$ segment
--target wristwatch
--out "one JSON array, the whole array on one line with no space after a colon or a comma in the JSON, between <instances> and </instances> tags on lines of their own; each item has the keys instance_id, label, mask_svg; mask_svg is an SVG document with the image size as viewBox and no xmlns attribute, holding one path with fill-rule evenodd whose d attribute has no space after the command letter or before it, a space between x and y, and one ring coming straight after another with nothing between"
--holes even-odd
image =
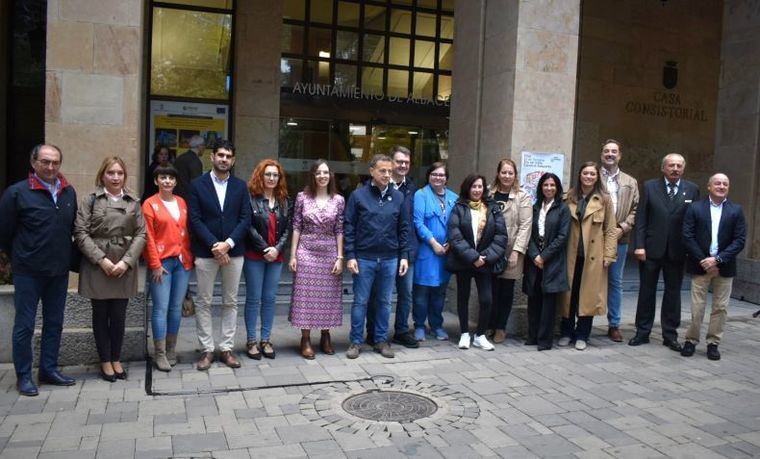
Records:
<instances>
[{"instance_id":1,"label":"wristwatch","mask_svg":"<svg viewBox=\"0 0 760 459\"><path fill-rule=\"evenodd\" d=\"M718 265L723 263L723 260L720 258L721 257L716 255L714 258L715 258L716 262Z\"/></svg>"}]
</instances>

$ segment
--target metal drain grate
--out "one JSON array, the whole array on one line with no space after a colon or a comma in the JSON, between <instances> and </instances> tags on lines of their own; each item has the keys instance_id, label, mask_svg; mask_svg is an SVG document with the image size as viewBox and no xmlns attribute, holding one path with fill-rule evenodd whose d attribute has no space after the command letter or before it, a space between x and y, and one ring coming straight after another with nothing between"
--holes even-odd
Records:
<instances>
[{"instance_id":1,"label":"metal drain grate","mask_svg":"<svg viewBox=\"0 0 760 459\"><path fill-rule=\"evenodd\" d=\"M407 392L374 390L349 397L343 402L342 407L347 413L363 419L374 421L406 423L431 416L438 410L438 405L432 400L423 396Z\"/></svg>"}]
</instances>

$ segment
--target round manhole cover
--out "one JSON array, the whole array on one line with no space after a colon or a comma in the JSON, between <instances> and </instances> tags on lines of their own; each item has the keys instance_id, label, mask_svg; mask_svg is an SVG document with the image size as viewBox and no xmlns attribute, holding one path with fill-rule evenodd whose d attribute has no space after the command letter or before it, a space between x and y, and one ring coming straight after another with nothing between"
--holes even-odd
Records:
<instances>
[{"instance_id":1,"label":"round manhole cover","mask_svg":"<svg viewBox=\"0 0 760 459\"><path fill-rule=\"evenodd\" d=\"M412 393L396 391L370 391L349 397L342 404L343 409L350 414L366 420L405 423L430 416L438 410L438 405L432 400L426 397Z\"/></svg>"}]
</instances>

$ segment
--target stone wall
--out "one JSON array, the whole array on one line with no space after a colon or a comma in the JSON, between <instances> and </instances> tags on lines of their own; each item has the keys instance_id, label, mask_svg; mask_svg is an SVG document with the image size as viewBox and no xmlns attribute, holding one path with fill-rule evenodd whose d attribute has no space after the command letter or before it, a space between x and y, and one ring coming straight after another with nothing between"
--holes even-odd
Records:
<instances>
[{"instance_id":1,"label":"stone wall","mask_svg":"<svg viewBox=\"0 0 760 459\"><path fill-rule=\"evenodd\" d=\"M140 0L48 0L46 87L45 140L61 147L64 155L62 171L81 194L93 187L96 173L103 157L117 155L124 159L129 174L127 185L137 190L142 171L141 156L142 123L145 96L142 86L144 22L144 2Z\"/></svg>"},{"instance_id":2,"label":"stone wall","mask_svg":"<svg viewBox=\"0 0 760 459\"><path fill-rule=\"evenodd\" d=\"M696 182L704 191L707 178L713 170L713 153L716 119L717 88L720 67L721 1L670 0L666 2L626 0L613 2L605 0L588 0L583 2L578 93L578 113L574 146L575 164L599 158L603 139L614 138L624 142L622 169L643 181L659 175L661 158L667 153L675 151L683 154L687 158L686 177ZM664 86L664 69L671 61L677 69L677 84L670 90Z\"/></svg>"}]
</instances>

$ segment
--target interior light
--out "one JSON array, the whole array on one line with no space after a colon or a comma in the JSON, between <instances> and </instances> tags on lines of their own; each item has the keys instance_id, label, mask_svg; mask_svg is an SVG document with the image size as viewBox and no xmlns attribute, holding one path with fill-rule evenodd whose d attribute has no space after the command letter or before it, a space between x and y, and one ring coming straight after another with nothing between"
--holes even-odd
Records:
<instances>
[{"instance_id":1,"label":"interior light","mask_svg":"<svg viewBox=\"0 0 760 459\"><path fill-rule=\"evenodd\" d=\"M413 135L418 135L418 131L408 131L408 134Z\"/></svg>"},{"instance_id":2,"label":"interior light","mask_svg":"<svg viewBox=\"0 0 760 459\"><path fill-rule=\"evenodd\" d=\"M318 56L321 58L328 58L330 57L330 53L326 51L319 51Z\"/></svg>"},{"instance_id":3,"label":"interior light","mask_svg":"<svg viewBox=\"0 0 760 459\"><path fill-rule=\"evenodd\" d=\"M298 123L294 120L291 117L286 123L287 126L298 126Z\"/></svg>"}]
</instances>

